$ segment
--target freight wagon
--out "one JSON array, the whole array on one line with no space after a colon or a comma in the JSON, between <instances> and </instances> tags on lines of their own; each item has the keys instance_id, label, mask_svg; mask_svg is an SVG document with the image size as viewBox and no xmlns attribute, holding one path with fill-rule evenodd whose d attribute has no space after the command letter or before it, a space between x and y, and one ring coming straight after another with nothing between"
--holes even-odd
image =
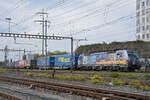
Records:
<instances>
[{"instance_id":1,"label":"freight wagon","mask_svg":"<svg viewBox=\"0 0 150 100\"><path fill-rule=\"evenodd\" d=\"M25 68L30 69L37 69L37 61L35 60L25 60Z\"/></svg>"},{"instance_id":2,"label":"freight wagon","mask_svg":"<svg viewBox=\"0 0 150 100\"><path fill-rule=\"evenodd\" d=\"M15 68L15 62L8 62L7 64L7 68Z\"/></svg>"},{"instance_id":3,"label":"freight wagon","mask_svg":"<svg viewBox=\"0 0 150 100\"><path fill-rule=\"evenodd\" d=\"M19 60L12 63L14 63L14 68L22 68L20 69L25 68L25 61L23 60ZM13 66L12 65L12 67L13 67Z\"/></svg>"},{"instance_id":4,"label":"freight wagon","mask_svg":"<svg viewBox=\"0 0 150 100\"><path fill-rule=\"evenodd\" d=\"M71 59L71 55L69 54L65 54L67 55L58 55L54 57L54 65L55 69L70 69L71 65L72 67ZM73 55L73 64L74 68L76 68L78 64L78 55Z\"/></svg>"},{"instance_id":5,"label":"freight wagon","mask_svg":"<svg viewBox=\"0 0 150 100\"><path fill-rule=\"evenodd\" d=\"M53 57L47 56L49 57L42 57L38 58L37 63L37 67L40 69L51 69L54 65L54 57Z\"/></svg>"}]
</instances>

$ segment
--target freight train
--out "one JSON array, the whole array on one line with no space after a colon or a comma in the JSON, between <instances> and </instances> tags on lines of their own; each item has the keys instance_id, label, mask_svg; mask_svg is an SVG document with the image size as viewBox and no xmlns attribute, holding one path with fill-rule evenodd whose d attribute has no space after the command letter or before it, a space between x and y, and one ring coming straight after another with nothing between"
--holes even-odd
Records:
<instances>
[{"instance_id":1,"label":"freight train","mask_svg":"<svg viewBox=\"0 0 150 100\"><path fill-rule=\"evenodd\" d=\"M104 52L93 53L89 55L83 55L85 54L78 55L74 54L73 57L73 69L78 70L104 70L121 71L133 71L136 69L140 69L140 62L138 54L134 51L124 50L118 50L114 51ZM71 55L67 54L65 55L59 55L51 57L42 57L37 59L39 60L33 60L28 63L27 62L26 60L22 60L15 62L12 63L8 63L8 67L17 68L30 68L47 69L54 69L52 68L59 69L70 69L72 65L71 60Z\"/></svg>"}]
</instances>

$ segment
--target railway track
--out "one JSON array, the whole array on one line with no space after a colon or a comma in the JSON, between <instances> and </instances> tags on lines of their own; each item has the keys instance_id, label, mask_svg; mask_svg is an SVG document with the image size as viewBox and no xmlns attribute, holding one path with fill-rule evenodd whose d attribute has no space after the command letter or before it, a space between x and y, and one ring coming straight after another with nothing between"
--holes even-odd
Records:
<instances>
[{"instance_id":1,"label":"railway track","mask_svg":"<svg viewBox=\"0 0 150 100\"><path fill-rule=\"evenodd\" d=\"M104 72L105 73L109 73L109 71L97 71L89 72L91 71L87 72L89 71L86 72L82 71L84 72L80 71L82 72L77 72L75 71L71 73L72 74L83 74L84 76L84 74L88 75L86 74L91 75L95 75L95 73ZM53 73L53 70L49 71L35 70L27 70L29 71L25 70L20 70L20 72L32 72L45 73ZM57 69L55 73L61 74L66 73L70 74L70 71L69 73L69 71L68 71L63 72L62 70L62 72L58 70L57 72ZM145 72L133 72L136 73L142 73L140 74L145 73L147 72Z\"/></svg>"},{"instance_id":2,"label":"railway track","mask_svg":"<svg viewBox=\"0 0 150 100\"><path fill-rule=\"evenodd\" d=\"M7 98L9 100L24 100L17 97L15 97L11 95L4 93L0 92L0 97Z\"/></svg>"},{"instance_id":3,"label":"railway track","mask_svg":"<svg viewBox=\"0 0 150 100\"><path fill-rule=\"evenodd\" d=\"M100 89L92 88L81 86L77 86L68 84L64 84L52 82L45 82L34 80L24 79L18 78L4 77L0 77L0 81L4 81L20 84L26 85L30 86L31 84L38 88L42 88L50 90L54 90L55 91L68 93L78 95L94 98L98 99L109 98L109 100L133 100L131 99L136 100L150 100L150 96L146 96L138 94L128 93L119 91L109 90Z\"/></svg>"}]
</instances>

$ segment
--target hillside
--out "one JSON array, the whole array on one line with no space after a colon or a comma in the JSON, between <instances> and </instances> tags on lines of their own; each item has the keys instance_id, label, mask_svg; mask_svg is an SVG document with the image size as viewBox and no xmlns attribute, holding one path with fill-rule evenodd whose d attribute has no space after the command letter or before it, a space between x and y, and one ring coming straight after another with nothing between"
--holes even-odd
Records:
<instances>
[{"instance_id":1,"label":"hillside","mask_svg":"<svg viewBox=\"0 0 150 100\"><path fill-rule=\"evenodd\" d=\"M80 54L85 53L83 54L88 54L92 53L105 51L108 50L123 49L133 50L138 52L139 56L142 58L150 58L150 42L136 41L130 41L126 42L113 42L108 44L106 43L93 44L87 45L83 45L76 49L75 53Z\"/></svg>"}]
</instances>

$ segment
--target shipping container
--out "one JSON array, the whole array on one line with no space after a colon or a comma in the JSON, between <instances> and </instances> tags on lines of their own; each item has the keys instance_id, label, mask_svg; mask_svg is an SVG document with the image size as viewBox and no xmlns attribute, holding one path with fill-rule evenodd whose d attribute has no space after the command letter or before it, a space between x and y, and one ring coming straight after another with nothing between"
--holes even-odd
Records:
<instances>
[{"instance_id":1,"label":"shipping container","mask_svg":"<svg viewBox=\"0 0 150 100\"><path fill-rule=\"evenodd\" d=\"M71 59L71 55L67 54L68 55L59 55L55 56L54 63L55 68L60 69L70 69L71 65L72 67ZM73 66L76 67L77 67L78 63L78 55L73 55Z\"/></svg>"},{"instance_id":2,"label":"shipping container","mask_svg":"<svg viewBox=\"0 0 150 100\"><path fill-rule=\"evenodd\" d=\"M7 68L11 68L12 66L11 67L12 63L10 62L7 63Z\"/></svg>"},{"instance_id":3,"label":"shipping container","mask_svg":"<svg viewBox=\"0 0 150 100\"><path fill-rule=\"evenodd\" d=\"M14 68L19 68L19 61L15 61L14 64Z\"/></svg>"},{"instance_id":4,"label":"shipping container","mask_svg":"<svg viewBox=\"0 0 150 100\"><path fill-rule=\"evenodd\" d=\"M47 56L49 57L42 57L38 58L37 63L38 68L41 69L48 69L53 67L54 65L54 57ZM47 60L47 61L46 62L46 60Z\"/></svg>"}]
</instances>

